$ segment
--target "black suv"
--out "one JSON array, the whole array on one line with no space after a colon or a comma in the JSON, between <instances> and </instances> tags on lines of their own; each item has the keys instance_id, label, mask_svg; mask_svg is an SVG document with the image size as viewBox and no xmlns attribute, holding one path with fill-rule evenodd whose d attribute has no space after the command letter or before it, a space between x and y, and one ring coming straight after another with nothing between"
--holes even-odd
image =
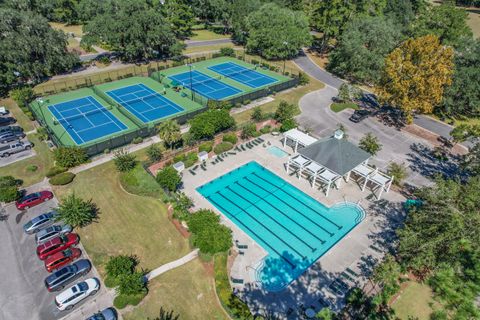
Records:
<instances>
[{"instance_id":1,"label":"black suv","mask_svg":"<svg viewBox=\"0 0 480 320\"><path fill-rule=\"evenodd\" d=\"M351 121L355 123L356 123L360 122L368 117L371 113L370 111L363 109L359 109L361 110L355 110L355 111L349 119Z\"/></svg>"},{"instance_id":2,"label":"black suv","mask_svg":"<svg viewBox=\"0 0 480 320\"><path fill-rule=\"evenodd\" d=\"M25 133L21 132L18 132L8 131L6 132L0 133L0 143L7 143L13 141L19 140L25 137L26 136Z\"/></svg>"},{"instance_id":3,"label":"black suv","mask_svg":"<svg viewBox=\"0 0 480 320\"><path fill-rule=\"evenodd\" d=\"M12 124L16 122L16 121L17 120L12 117L0 117L0 126L4 126Z\"/></svg>"},{"instance_id":4,"label":"black suv","mask_svg":"<svg viewBox=\"0 0 480 320\"><path fill-rule=\"evenodd\" d=\"M91 264L89 260L83 259L72 264L62 268L48 276L45 280L45 285L48 291L52 292L61 290L68 284L78 278L87 274L91 269Z\"/></svg>"}]
</instances>

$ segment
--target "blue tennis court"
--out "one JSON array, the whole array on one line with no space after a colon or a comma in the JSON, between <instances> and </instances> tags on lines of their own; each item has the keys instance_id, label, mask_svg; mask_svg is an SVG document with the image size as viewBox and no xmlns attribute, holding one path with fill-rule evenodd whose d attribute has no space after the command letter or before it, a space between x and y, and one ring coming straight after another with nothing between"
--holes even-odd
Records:
<instances>
[{"instance_id":1,"label":"blue tennis court","mask_svg":"<svg viewBox=\"0 0 480 320\"><path fill-rule=\"evenodd\" d=\"M77 145L79 145L127 129L127 126L114 116L109 110L99 103L96 99L91 96L86 97L48 106L49 111L53 114L56 121L66 130Z\"/></svg>"},{"instance_id":2,"label":"blue tennis court","mask_svg":"<svg viewBox=\"0 0 480 320\"><path fill-rule=\"evenodd\" d=\"M182 73L171 76L168 77L185 87L189 88L193 91L198 93L208 98L216 100L221 100L228 97L235 95L243 91L238 89L200 72L195 70L196 71Z\"/></svg>"},{"instance_id":3,"label":"blue tennis court","mask_svg":"<svg viewBox=\"0 0 480 320\"><path fill-rule=\"evenodd\" d=\"M160 94L143 84L138 84L132 85L109 91L105 93L108 95L134 115L144 123L152 122L183 111L184 109Z\"/></svg>"},{"instance_id":4,"label":"blue tennis court","mask_svg":"<svg viewBox=\"0 0 480 320\"><path fill-rule=\"evenodd\" d=\"M279 81L272 77L263 74L252 69L247 68L238 64L231 62L227 62L208 67L208 69L248 86L252 88L257 88L265 86L274 83Z\"/></svg>"}]
</instances>

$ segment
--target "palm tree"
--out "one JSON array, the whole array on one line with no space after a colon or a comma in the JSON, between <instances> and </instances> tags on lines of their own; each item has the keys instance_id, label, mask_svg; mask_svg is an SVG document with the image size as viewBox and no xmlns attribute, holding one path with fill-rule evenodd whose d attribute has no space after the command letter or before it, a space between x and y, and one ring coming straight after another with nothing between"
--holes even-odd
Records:
<instances>
[{"instance_id":1,"label":"palm tree","mask_svg":"<svg viewBox=\"0 0 480 320\"><path fill-rule=\"evenodd\" d=\"M180 127L176 121L171 120L167 120L167 121L161 123L157 128L159 136L167 146L172 147L176 143L181 140L181 136Z\"/></svg>"}]
</instances>

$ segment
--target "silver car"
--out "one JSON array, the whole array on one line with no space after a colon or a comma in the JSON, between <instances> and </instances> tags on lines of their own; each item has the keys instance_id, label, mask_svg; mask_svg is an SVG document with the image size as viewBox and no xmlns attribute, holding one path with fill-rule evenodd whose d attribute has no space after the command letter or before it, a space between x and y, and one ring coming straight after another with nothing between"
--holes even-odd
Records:
<instances>
[{"instance_id":1,"label":"silver car","mask_svg":"<svg viewBox=\"0 0 480 320\"><path fill-rule=\"evenodd\" d=\"M69 225L65 224L63 225L53 225L45 229L38 231L35 237L38 245L43 243L55 237L60 235L69 233L72 231L72 227Z\"/></svg>"},{"instance_id":2,"label":"silver car","mask_svg":"<svg viewBox=\"0 0 480 320\"><path fill-rule=\"evenodd\" d=\"M52 211L40 215L32 219L23 226L24 232L28 234L32 234L37 232L42 229L47 227L54 223L54 220L57 214L57 212L56 211Z\"/></svg>"}]
</instances>

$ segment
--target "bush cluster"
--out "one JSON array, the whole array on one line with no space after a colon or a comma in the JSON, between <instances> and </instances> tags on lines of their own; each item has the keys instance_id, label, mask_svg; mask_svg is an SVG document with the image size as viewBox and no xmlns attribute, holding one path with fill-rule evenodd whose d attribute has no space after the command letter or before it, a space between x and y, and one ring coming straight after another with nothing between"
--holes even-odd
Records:
<instances>
[{"instance_id":1,"label":"bush cluster","mask_svg":"<svg viewBox=\"0 0 480 320\"><path fill-rule=\"evenodd\" d=\"M230 115L227 110L212 109L197 115L192 119L190 121L190 132L193 138L199 140L205 138L213 138L215 134L227 129L231 128L235 126L235 120Z\"/></svg>"},{"instance_id":2,"label":"bush cluster","mask_svg":"<svg viewBox=\"0 0 480 320\"><path fill-rule=\"evenodd\" d=\"M63 167L56 166L51 168L47 171L46 176L48 178L50 178L66 171L67 171L67 169Z\"/></svg>"},{"instance_id":3,"label":"bush cluster","mask_svg":"<svg viewBox=\"0 0 480 320\"><path fill-rule=\"evenodd\" d=\"M199 248L200 252L204 254L208 254L212 255L221 252L226 252L232 245L232 237L230 229L220 223L219 216L214 213L212 210L202 209L192 214L191 214L187 222L189 230L192 234L191 240L193 245Z\"/></svg>"},{"instance_id":4,"label":"bush cluster","mask_svg":"<svg viewBox=\"0 0 480 320\"><path fill-rule=\"evenodd\" d=\"M88 159L87 155L84 149L77 147L60 147L54 150L54 156L56 163L59 167L70 168L77 166L86 162Z\"/></svg>"},{"instance_id":5,"label":"bush cluster","mask_svg":"<svg viewBox=\"0 0 480 320\"><path fill-rule=\"evenodd\" d=\"M223 136L222 141L225 142L229 142L233 144L234 145L238 142L238 138L236 133L232 132L233 133L228 133Z\"/></svg>"},{"instance_id":6,"label":"bush cluster","mask_svg":"<svg viewBox=\"0 0 480 320\"><path fill-rule=\"evenodd\" d=\"M115 152L114 161L114 163L116 167L119 172L126 172L131 170L135 167L137 163L136 156L133 154L131 154L126 151L122 149L120 150Z\"/></svg>"},{"instance_id":7,"label":"bush cluster","mask_svg":"<svg viewBox=\"0 0 480 320\"><path fill-rule=\"evenodd\" d=\"M182 180L181 177L175 169L171 166L168 166L158 171L156 178L157 183L163 188L167 190L172 192L177 190Z\"/></svg>"},{"instance_id":8,"label":"bush cluster","mask_svg":"<svg viewBox=\"0 0 480 320\"><path fill-rule=\"evenodd\" d=\"M75 176L75 174L70 172L62 172L64 173L60 173L54 176L49 179L49 183L53 185L65 185L70 183L74 180Z\"/></svg>"},{"instance_id":9,"label":"bush cluster","mask_svg":"<svg viewBox=\"0 0 480 320\"><path fill-rule=\"evenodd\" d=\"M213 149L213 143L212 141L208 141L199 145L198 151L200 152L204 151L208 153L212 151Z\"/></svg>"},{"instance_id":10,"label":"bush cluster","mask_svg":"<svg viewBox=\"0 0 480 320\"><path fill-rule=\"evenodd\" d=\"M0 202L11 202L17 200L20 196L19 187L22 183L22 181L14 178L15 177L9 176L4 176L0 177Z\"/></svg>"},{"instance_id":11,"label":"bush cluster","mask_svg":"<svg viewBox=\"0 0 480 320\"><path fill-rule=\"evenodd\" d=\"M225 141L218 144L214 147L214 151L217 155L230 150L233 148L233 144L231 142L227 142Z\"/></svg>"}]
</instances>

